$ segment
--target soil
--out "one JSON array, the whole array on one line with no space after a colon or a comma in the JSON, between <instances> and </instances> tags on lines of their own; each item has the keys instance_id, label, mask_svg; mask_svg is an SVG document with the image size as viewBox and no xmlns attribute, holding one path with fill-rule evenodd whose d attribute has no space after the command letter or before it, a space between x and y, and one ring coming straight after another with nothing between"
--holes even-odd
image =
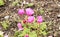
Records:
<instances>
[{"instance_id":1,"label":"soil","mask_svg":"<svg viewBox=\"0 0 60 37\"><path fill-rule=\"evenodd\" d=\"M1 31L4 31L4 34L9 34L10 35L10 37L13 37L13 34L14 34L14 29L17 29L16 23L17 24L17 21L15 19L19 20L20 17L19 17L19 15L17 14L18 9L20 9L20 8L27 8L25 5L22 5L23 2L25 1L31 3L31 2L34 3L34 7L33 8L34 10L36 10L37 14L36 16L38 15L41 15L41 14L39 14L39 10L42 9L44 10L44 13L42 15L44 19L44 21L49 22L47 23L47 31L50 33L47 36L44 36L44 37L53 36L53 37L60 37L60 29L59 28L60 27L60 17L57 16L60 15L60 0L32 0L32 1L31 0L22 0L22 3L19 2L19 4L15 6L12 6L12 2L14 2L15 0L11 0L9 1L9 0L4 0L5 3L5 5L2 6L0 6L0 22L1 22L5 20L5 18L4 18L5 16L10 16L8 20L11 22L11 24L7 30L5 30L2 28L2 26L0 26L1 27L1 29L0 29ZM20 1L20 0L17 0ZM35 15L36 13L34 14ZM15 19L14 18L15 18Z\"/></svg>"}]
</instances>

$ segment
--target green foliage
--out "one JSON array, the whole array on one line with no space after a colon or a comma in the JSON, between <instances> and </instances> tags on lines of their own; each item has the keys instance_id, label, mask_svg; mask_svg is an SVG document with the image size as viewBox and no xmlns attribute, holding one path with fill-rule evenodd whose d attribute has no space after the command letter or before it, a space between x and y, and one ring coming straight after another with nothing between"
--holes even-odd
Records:
<instances>
[{"instance_id":1,"label":"green foliage","mask_svg":"<svg viewBox=\"0 0 60 37\"><path fill-rule=\"evenodd\" d=\"M43 35L47 35L47 32L46 31L42 31L42 33Z\"/></svg>"},{"instance_id":2,"label":"green foliage","mask_svg":"<svg viewBox=\"0 0 60 37\"><path fill-rule=\"evenodd\" d=\"M38 37L36 36L41 34L42 35L47 35L47 30L46 32L47 25L46 27L46 22L42 22L40 25L35 22L34 23L30 24L32 23L23 24L23 26L24 30L17 32L15 32L15 36L13 37L24 37L24 35L28 34L29 36L30 37ZM32 29L33 29L33 30L32 31Z\"/></svg>"},{"instance_id":3,"label":"green foliage","mask_svg":"<svg viewBox=\"0 0 60 37\"><path fill-rule=\"evenodd\" d=\"M24 33L28 34L30 31L31 30L25 27L23 33Z\"/></svg>"},{"instance_id":4,"label":"green foliage","mask_svg":"<svg viewBox=\"0 0 60 37\"><path fill-rule=\"evenodd\" d=\"M42 8L40 11L40 14L43 14L44 12L44 10Z\"/></svg>"},{"instance_id":5,"label":"green foliage","mask_svg":"<svg viewBox=\"0 0 60 37\"><path fill-rule=\"evenodd\" d=\"M4 21L1 23L4 29L8 29L6 28L9 27L9 21Z\"/></svg>"},{"instance_id":6,"label":"green foliage","mask_svg":"<svg viewBox=\"0 0 60 37\"><path fill-rule=\"evenodd\" d=\"M18 1L14 1L12 4L12 6L16 6L18 3Z\"/></svg>"},{"instance_id":7,"label":"green foliage","mask_svg":"<svg viewBox=\"0 0 60 37\"><path fill-rule=\"evenodd\" d=\"M35 4L32 3L27 4L28 7L31 7Z\"/></svg>"},{"instance_id":8,"label":"green foliage","mask_svg":"<svg viewBox=\"0 0 60 37\"><path fill-rule=\"evenodd\" d=\"M37 35L35 31L31 31L33 32L30 32L29 37L37 37Z\"/></svg>"},{"instance_id":9,"label":"green foliage","mask_svg":"<svg viewBox=\"0 0 60 37\"><path fill-rule=\"evenodd\" d=\"M35 31L30 32L30 30L29 29L25 29L23 32L18 35L18 37L22 37L26 34L29 34L29 37L37 37L37 35ZM28 30L28 31L27 32L27 30Z\"/></svg>"},{"instance_id":10,"label":"green foliage","mask_svg":"<svg viewBox=\"0 0 60 37\"><path fill-rule=\"evenodd\" d=\"M39 34L46 35L49 33L45 31L47 30L42 31L41 29Z\"/></svg>"},{"instance_id":11,"label":"green foliage","mask_svg":"<svg viewBox=\"0 0 60 37\"><path fill-rule=\"evenodd\" d=\"M36 23L31 24L29 27L32 28L37 29L38 28L38 24Z\"/></svg>"},{"instance_id":12,"label":"green foliage","mask_svg":"<svg viewBox=\"0 0 60 37\"><path fill-rule=\"evenodd\" d=\"M25 35L25 34L29 34L30 30L31 29L25 28L24 29L21 34L18 35L21 37Z\"/></svg>"},{"instance_id":13,"label":"green foliage","mask_svg":"<svg viewBox=\"0 0 60 37\"><path fill-rule=\"evenodd\" d=\"M16 36L21 37L22 37L26 34L29 34L30 33L30 29L29 29L25 27L24 26L24 30L22 31L17 31L15 32L14 37L18 37Z\"/></svg>"},{"instance_id":14,"label":"green foliage","mask_svg":"<svg viewBox=\"0 0 60 37\"><path fill-rule=\"evenodd\" d=\"M43 22L40 26L40 34L47 35L46 28L47 28L46 23L47 22Z\"/></svg>"},{"instance_id":15,"label":"green foliage","mask_svg":"<svg viewBox=\"0 0 60 37\"><path fill-rule=\"evenodd\" d=\"M0 0L0 6L4 5L4 4L3 0Z\"/></svg>"},{"instance_id":16,"label":"green foliage","mask_svg":"<svg viewBox=\"0 0 60 37\"><path fill-rule=\"evenodd\" d=\"M40 29L41 30L45 30L47 28L46 23L47 22L43 22L42 24L41 22Z\"/></svg>"},{"instance_id":17,"label":"green foliage","mask_svg":"<svg viewBox=\"0 0 60 37\"><path fill-rule=\"evenodd\" d=\"M19 31L15 31L14 37L17 37L19 35Z\"/></svg>"}]
</instances>

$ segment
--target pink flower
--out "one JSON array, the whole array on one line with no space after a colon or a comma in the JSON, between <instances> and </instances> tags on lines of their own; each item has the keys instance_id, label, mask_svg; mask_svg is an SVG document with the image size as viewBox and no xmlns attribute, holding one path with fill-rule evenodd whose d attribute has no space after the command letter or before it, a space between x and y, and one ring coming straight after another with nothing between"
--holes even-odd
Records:
<instances>
[{"instance_id":1,"label":"pink flower","mask_svg":"<svg viewBox=\"0 0 60 37\"><path fill-rule=\"evenodd\" d=\"M23 15L25 13L24 10L25 9L19 9L18 12L19 15Z\"/></svg>"},{"instance_id":2,"label":"pink flower","mask_svg":"<svg viewBox=\"0 0 60 37\"><path fill-rule=\"evenodd\" d=\"M29 37L29 35L27 34L23 37Z\"/></svg>"},{"instance_id":3,"label":"pink flower","mask_svg":"<svg viewBox=\"0 0 60 37\"><path fill-rule=\"evenodd\" d=\"M19 30L23 30L22 24L20 23L18 23L17 26Z\"/></svg>"},{"instance_id":4,"label":"pink flower","mask_svg":"<svg viewBox=\"0 0 60 37\"><path fill-rule=\"evenodd\" d=\"M6 37L8 37L8 35L3 36Z\"/></svg>"},{"instance_id":5,"label":"pink flower","mask_svg":"<svg viewBox=\"0 0 60 37\"><path fill-rule=\"evenodd\" d=\"M33 15L34 13L34 12L31 8L27 8L26 10L26 14L29 16Z\"/></svg>"},{"instance_id":6,"label":"pink flower","mask_svg":"<svg viewBox=\"0 0 60 37\"><path fill-rule=\"evenodd\" d=\"M42 16L37 16L37 21L38 23L42 23L43 21L43 20Z\"/></svg>"},{"instance_id":7,"label":"pink flower","mask_svg":"<svg viewBox=\"0 0 60 37\"><path fill-rule=\"evenodd\" d=\"M32 23L34 20L34 16L29 16L27 20L27 22Z\"/></svg>"}]
</instances>

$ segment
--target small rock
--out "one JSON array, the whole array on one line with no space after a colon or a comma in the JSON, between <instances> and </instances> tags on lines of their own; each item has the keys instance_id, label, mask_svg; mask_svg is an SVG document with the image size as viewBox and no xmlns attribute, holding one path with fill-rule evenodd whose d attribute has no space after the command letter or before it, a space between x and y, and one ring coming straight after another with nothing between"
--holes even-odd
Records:
<instances>
[{"instance_id":1,"label":"small rock","mask_svg":"<svg viewBox=\"0 0 60 37\"><path fill-rule=\"evenodd\" d=\"M54 37L52 36L47 36L50 37Z\"/></svg>"},{"instance_id":2,"label":"small rock","mask_svg":"<svg viewBox=\"0 0 60 37\"><path fill-rule=\"evenodd\" d=\"M34 0L31 0L32 3Z\"/></svg>"},{"instance_id":3,"label":"small rock","mask_svg":"<svg viewBox=\"0 0 60 37\"><path fill-rule=\"evenodd\" d=\"M0 31L0 35L3 35L4 32Z\"/></svg>"},{"instance_id":4,"label":"small rock","mask_svg":"<svg viewBox=\"0 0 60 37\"><path fill-rule=\"evenodd\" d=\"M26 2L26 4L29 4L29 2Z\"/></svg>"},{"instance_id":5,"label":"small rock","mask_svg":"<svg viewBox=\"0 0 60 37\"><path fill-rule=\"evenodd\" d=\"M10 17L8 16L3 17L6 19L7 19Z\"/></svg>"},{"instance_id":6,"label":"small rock","mask_svg":"<svg viewBox=\"0 0 60 37\"><path fill-rule=\"evenodd\" d=\"M29 4L29 2L24 1L23 4Z\"/></svg>"},{"instance_id":7,"label":"small rock","mask_svg":"<svg viewBox=\"0 0 60 37\"><path fill-rule=\"evenodd\" d=\"M23 4L26 4L26 1L23 1Z\"/></svg>"},{"instance_id":8,"label":"small rock","mask_svg":"<svg viewBox=\"0 0 60 37\"><path fill-rule=\"evenodd\" d=\"M60 18L60 14L58 15L56 16Z\"/></svg>"},{"instance_id":9,"label":"small rock","mask_svg":"<svg viewBox=\"0 0 60 37\"><path fill-rule=\"evenodd\" d=\"M56 4L59 6L60 8L60 2Z\"/></svg>"},{"instance_id":10,"label":"small rock","mask_svg":"<svg viewBox=\"0 0 60 37\"><path fill-rule=\"evenodd\" d=\"M8 0L11 1L13 0Z\"/></svg>"},{"instance_id":11,"label":"small rock","mask_svg":"<svg viewBox=\"0 0 60 37\"><path fill-rule=\"evenodd\" d=\"M6 37L8 37L8 35L3 36Z\"/></svg>"},{"instance_id":12,"label":"small rock","mask_svg":"<svg viewBox=\"0 0 60 37\"><path fill-rule=\"evenodd\" d=\"M59 29L60 31L60 26Z\"/></svg>"}]
</instances>

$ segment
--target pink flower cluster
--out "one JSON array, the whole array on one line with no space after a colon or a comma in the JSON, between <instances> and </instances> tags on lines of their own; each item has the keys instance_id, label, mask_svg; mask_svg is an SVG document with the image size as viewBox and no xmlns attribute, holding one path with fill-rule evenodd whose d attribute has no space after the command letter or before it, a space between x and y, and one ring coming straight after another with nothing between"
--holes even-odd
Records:
<instances>
[{"instance_id":1,"label":"pink flower cluster","mask_svg":"<svg viewBox=\"0 0 60 37\"><path fill-rule=\"evenodd\" d=\"M34 14L34 13L33 9L29 8L25 9L27 10L21 9L18 10L18 14L21 15L27 14L29 16L27 22L32 23L34 20L34 16L30 16ZM43 21L42 16L37 16L37 22L40 23ZM25 22L26 22L26 21L25 20Z\"/></svg>"},{"instance_id":2,"label":"pink flower cluster","mask_svg":"<svg viewBox=\"0 0 60 37\"><path fill-rule=\"evenodd\" d=\"M35 19L35 17L31 15L35 14L34 13L33 9L29 8L25 9L27 10L21 9L19 9L18 12L19 15L24 15L25 13L28 17L27 20L23 20L23 23L27 23L25 22L29 23L33 23ZM43 21L43 20L42 16L37 16L37 23L42 23ZM20 23L18 23L17 26L19 30L23 30L22 24ZM27 35L23 36L26 37L30 37Z\"/></svg>"},{"instance_id":3,"label":"pink flower cluster","mask_svg":"<svg viewBox=\"0 0 60 37\"><path fill-rule=\"evenodd\" d=\"M24 12L24 9L19 9L18 12L19 15L27 14L29 16L33 15L34 13L33 9L29 8L27 8Z\"/></svg>"},{"instance_id":4,"label":"pink flower cluster","mask_svg":"<svg viewBox=\"0 0 60 37\"><path fill-rule=\"evenodd\" d=\"M27 22L29 23L33 23L33 22L35 18L34 16L29 16ZM43 21L43 20L42 16L37 16L37 23L42 23Z\"/></svg>"},{"instance_id":5,"label":"pink flower cluster","mask_svg":"<svg viewBox=\"0 0 60 37\"><path fill-rule=\"evenodd\" d=\"M24 23L28 22L29 23L33 23L33 22L35 18L34 16L30 16L34 14L34 13L33 9L29 8L27 8L25 12L24 9L19 9L18 12L19 15L23 15L26 11L26 13L28 16L27 20L23 20ZM42 16L37 16L37 21L38 23L42 23L43 21L43 20ZM22 24L20 23L17 24L17 25L19 29L19 30L23 30Z\"/></svg>"}]
</instances>

